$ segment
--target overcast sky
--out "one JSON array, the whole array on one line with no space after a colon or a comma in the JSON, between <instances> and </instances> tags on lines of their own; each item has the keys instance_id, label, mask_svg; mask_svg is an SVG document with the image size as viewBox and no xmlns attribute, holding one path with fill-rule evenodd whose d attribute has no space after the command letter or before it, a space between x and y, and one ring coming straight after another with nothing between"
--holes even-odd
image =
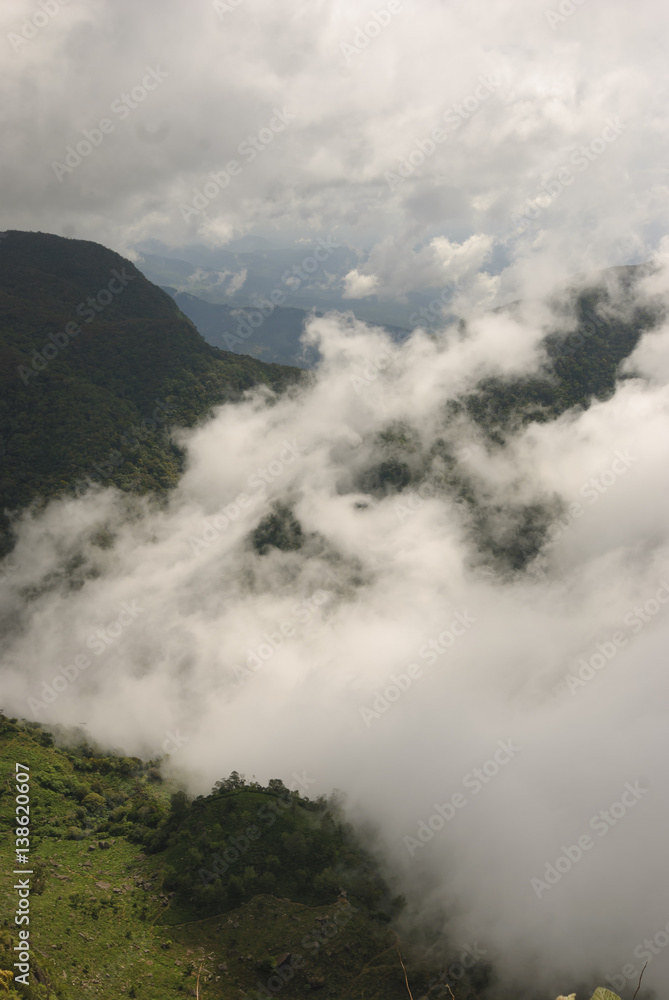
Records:
<instances>
[{"instance_id":1,"label":"overcast sky","mask_svg":"<svg viewBox=\"0 0 669 1000\"><path fill-rule=\"evenodd\" d=\"M666 32L669 10L660 0L586 0L580 3L531 0L398 0L386 6L327 0L278 4L269 0L89 0L44 0L47 10L28 0L5 0L2 6L0 78L3 87L2 204L5 228L35 229L90 238L126 253L140 239L153 236L177 246L197 239L220 245L249 232L305 239L331 232L352 245L373 249L373 261L348 277L348 293L400 295L409 288L468 280L476 271L507 269L500 284L477 283L474 297L506 296L524 288L529 257L535 284L547 275L645 259L667 226ZM223 191L210 180L232 161L239 165ZM523 211L537 215L522 232L515 217ZM102 118L111 124L88 144L84 130L98 130ZM192 204L207 181L214 196Z\"/></svg>"},{"instance_id":2,"label":"overcast sky","mask_svg":"<svg viewBox=\"0 0 669 1000\"><path fill-rule=\"evenodd\" d=\"M143 238L222 245L249 232L291 239L335 238L366 251L344 281L351 299L456 283L458 309L470 318L470 338L413 336L401 345L340 315L312 320L308 333L325 358L309 387L268 407L262 395L222 408L211 422L178 437L187 453L187 472L165 507L128 518L126 501L110 490L56 503L17 522L17 547L3 566L0 608L9 629L3 663L6 706L52 724L87 722L94 737L130 752L168 752L171 769L198 793L235 768L264 780L277 775L312 795L344 787L355 810L378 824L418 916L445 909L444 929L456 944L480 940L511 977L526 973L549 998L641 962L635 950L647 938L667 932L666 661L669 582L669 334L665 325L644 337L628 370L635 374L605 403L521 430L501 449L489 449L468 423L443 425L443 406L488 374L537 371L543 311L538 301L514 317L488 310L499 299L546 294L568 274L655 257L661 268L638 291L640 303L667 296L667 5L656 0L591 0L557 3L423 0L368 8L348 2L77 2L40 16L37 4L6 0L2 5L3 228L42 230L95 240L127 254ZM377 435L400 422L425 455L449 441L483 506L495 507L501 533L522 503L563 512L539 558L513 581L485 569L460 503L415 491L379 500L359 492L355 473L386 457ZM248 535L276 501L292 504L309 539L303 550L260 557L249 548ZM643 983L661 990L669 978L669 949L654 954ZM461 813L441 828L434 809L467 790ZM475 794L465 778L487 762L492 778ZM79 561L91 577L73 590L66 567ZM434 663L419 651L442 634L444 646ZM567 854L584 834L593 841L570 866ZM403 693L378 712L378 695L399 685ZM590 823L603 810L617 819L598 834ZM550 886L544 880L561 857L562 875ZM423 670L405 690L405 677L415 661ZM102 527L112 531L109 548L95 544ZM436 457L427 480L443 474Z\"/></svg>"}]
</instances>

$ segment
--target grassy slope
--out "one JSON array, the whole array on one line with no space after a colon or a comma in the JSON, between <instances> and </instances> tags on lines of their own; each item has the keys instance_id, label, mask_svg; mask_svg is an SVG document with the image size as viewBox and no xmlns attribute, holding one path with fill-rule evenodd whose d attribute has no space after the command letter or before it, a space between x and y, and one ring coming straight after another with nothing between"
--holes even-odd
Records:
<instances>
[{"instance_id":1,"label":"grassy slope","mask_svg":"<svg viewBox=\"0 0 669 1000\"><path fill-rule=\"evenodd\" d=\"M49 739L36 727L24 727L0 716L0 826L1 834L0 897L4 919L0 926L0 969L10 969L9 953L16 939L12 918L15 906L12 819L15 761L31 767L32 864L31 939L34 950L32 971L37 980L30 988L12 987L8 994L39 1000L79 1000L83 996L110 1000L132 995L148 1000L194 995L199 971L201 1000L223 1000L255 996L259 984L286 998L302 998L320 986L319 995L351 1000L399 1000L408 996L396 948L398 937L389 925L371 917L358 900L346 901L332 893L327 903L312 905L264 892L227 911L198 920L197 907L177 903L163 885L166 868L175 862L174 849L148 855L125 835L114 835L114 821L121 799L138 824L144 823L152 810L160 819L166 815L171 787L156 778L156 768L133 759L105 758L106 763L48 745ZM416 1000L427 990L431 970L422 969L409 944L400 944ZM273 977L272 961L285 952L303 959L285 984ZM101 808L85 808L91 788L97 788L107 803ZM259 793L243 790L237 794L244 806L253 809ZM76 822L84 834L81 840L66 839L65 830ZM456 988L457 1000L476 996L464 982ZM107 850L97 846L101 838L115 841ZM187 842L191 828L186 824L179 835ZM220 797L208 797L204 802L216 808ZM304 813L298 825L309 834ZM104 771L115 760L115 772Z\"/></svg>"}]
</instances>

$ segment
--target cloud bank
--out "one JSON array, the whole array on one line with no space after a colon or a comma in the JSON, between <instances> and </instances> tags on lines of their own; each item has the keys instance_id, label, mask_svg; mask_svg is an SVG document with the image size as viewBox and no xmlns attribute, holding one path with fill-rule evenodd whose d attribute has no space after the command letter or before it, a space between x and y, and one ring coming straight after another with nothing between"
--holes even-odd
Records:
<instances>
[{"instance_id":1,"label":"cloud bank","mask_svg":"<svg viewBox=\"0 0 669 1000\"><path fill-rule=\"evenodd\" d=\"M669 632L669 517L667 513L669 388L665 371L654 362L668 336L663 325L644 337L628 365L636 374L620 383L611 398L547 423L529 423L502 447L487 445L475 425L448 416L444 403L462 398L483 375L535 372L541 360L537 306L525 312L488 314L472 323L467 339L448 329L435 337L418 330L399 347L382 332L336 313L311 321L307 334L324 356L310 386L274 400L259 391L221 409L201 428L177 435L188 455L185 476L164 507L99 490L18 519L16 548L5 564L0 600L7 641L3 661L4 704L15 713L72 726L86 720L89 734L128 753L157 753L169 743L170 768L199 793L235 768L259 778L307 779L310 795L345 789L352 814L378 823L385 851L410 899L410 920L437 922L456 946L478 941L512 983L522 967L538 987L571 989L578 979L616 975L638 945L666 925L666 906L654 888L668 876L664 834L669 816L663 775L667 749L665 653ZM495 502L495 531L514 534L517 505L542 505L551 524L540 552L521 572L508 573L490 558L468 510L444 473L451 460L483 506ZM386 486L400 453L412 463L412 479L399 492ZM658 989L666 978L666 958L658 952L643 980ZM642 294L666 296L666 271L649 278Z\"/></svg>"},{"instance_id":2,"label":"cloud bank","mask_svg":"<svg viewBox=\"0 0 669 1000\"><path fill-rule=\"evenodd\" d=\"M541 363L547 298L570 275L667 254L666 3L562 3L405 0L366 11L349 0L313 0L286 8L266 0L59 3L9 0L2 6L0 84L4 88L3 227L77 235L128 253L143 238L218 246L250 232L310 240L323 233L362 252L340 289L352 299L405 300L410 292L435 286L469 328L415 333L402 345L344 315L311 320L307 333L324 358L309 388L274 401L255 393L179 439L188 454L187 473L164 507L98 490L17 520L17 547L2 567L3 685L6 710L68 725L85 721L95 738L139 754L173 748L169 766L199 793L235 768L260 778L308 774L311 793L345 788L352 812L380 824L387 855L402 874L414 923L431 920L457 945L479 941L513 985L518 971L552 996L591 976L620 990L620 969L649 962L643 983L658 989L667 981L668 953L658 942L668 918L658 887L667 879L666 727L668 383L666 324L643 338L612 398L548 423L530 423L497 448L448 408L487 375L533 372ZM519 533L519 509L538 508L550 523L542 550L521 573L501 572L454 477L486 513L488 537L511 540ZM648 301L667 300L665 267L645 282ZM489 307L520 298L533 301L522 311L494 313ZM280 535L284 550L251 543L255 540Z\"/></svg>"},{"instance_id":3,"label":"cloud bank","mask_svg":"<svg viewBox=\"0 0 669 1000\"><path fill-rule=\"evenodd\" d=\"M2 6L0 34L7 52L0 69L6 131L14 138L1 149L5 228L36 229L93 239L125 252L147 236L178 245L201 241L217 246L251 231L298 236L334 234L340 241L374 251L379 288L387 293L402 271L397 294L405 292L411 267L399 264L388 243L409 260L417 245L433 246L436 236L461 245L474 238L495 244L497 271L514 262L499 291L507 299L523 292L527 264L541 251L547 276L646 258L667 227L666 130L667 82L663 37L669 13L658 1L572 4L567 16L551 3L415 0L365 10L351 0L319 0L280 9L269 0L217 4L202 0L189 4L100 0L84 5L50 0L51 15L25 0L10 0ZM348 291L370 293L357 280ZM432 267L441 272L438 245Z\"/></svg>"}]
</instances>

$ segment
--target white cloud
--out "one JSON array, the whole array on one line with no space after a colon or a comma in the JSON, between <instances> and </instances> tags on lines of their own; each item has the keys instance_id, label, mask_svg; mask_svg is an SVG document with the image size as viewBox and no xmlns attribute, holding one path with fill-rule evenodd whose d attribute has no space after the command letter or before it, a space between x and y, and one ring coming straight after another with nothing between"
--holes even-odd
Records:
<instances>
[{"instance_id":1,"label":"white cloud","mask_svg":"<svg viewBox=\"0 0 669 1000\"><path fill-rule=\"evenodd\" d=\"M0 78L17 98L7 103L7 129L15 138L1 150L8 227L63 231L122 248L151 235L176 246L197 239L221 243L250 230L289 231L297 236L336 232L354 244L371 241L383 255L389 239L411 261L413 247L441 238L460 246L476 235L495 244L507 240L515 258L536 254L536 240L558 269L615 263L656 243L667 223L665 180L651 165L666 160L666 76L663 54L656 45L669 14L656 0L645 0L646 20L622 0L608 4L606 20L590 2L552 31L543 10L528 0L491 8L478 0L463 4L405 0L403 11L347 66L338 45L351 38L361 18L359 5L322 0L296 12L279 10L267 0L244 4L222 20L205 0L186 8L175 0L142 6L99 0L84 10L68 4L21 49L4 60ZM554 181L560 168L616 118L626 129L584 172L572 165L575 179L522 237L513 236L512 216ZM392 192L385 178L454 109L459 126ZM59 184L50 165L107 115L115 130ZM185 222L179 208L234 159L241 168L225 189ZM148 66L159 66L168 76L121 120L111 103L140 85ZM34 10L26 0L13 0L2 9L2 33L16 31ZM277 111L295 116L266 145L267 129ZM481 77L498 81L484 101L474 97ZM627 233L639 239L633 252Z\"/></svg>"},{"instance_id":2,"label":"white cloud","mask_svg":"<svg viewBox=\"0 0 669 1000\"><path fill-rule=\"evenodd\" d=\"M377 277L372 274L361 274L357 269L353 269L344 276L344 298L362 298L375 293L379 282Z\"/></svg>"},{"instance_id":3,"label":"white cloud","mask_svg":"<svg viewBox=\"0 0 669 1000\"><path fill-rule=\"evenodd\" d=\"M231 295L238 291L242 288L246 281L248 270L247 268L243 268L237 273L233 275L226 290L227 294Z\"/></svg>"},{"instance_id":4,"label":"white cloud","mask_svg":"<svg viewBox=\"0 0 669 1000\"><path fill-rule=\"evenodd\" d=\"M417 250L409 250L395 239L389 237L374 246L364 263L364 272L354 268L345 278L345 296L351 298L361 298L371 294L377 294L384 298L403 298L407 292L419 289L461 285L461 292L470 284L491 279L489 275L480 275L480 269L490 255L492 242L491 238L480 234L471 237L461 244L453 243L445 237L436 237Z\"/></svg>"},{"instance_id":5,"label":"white cloud","mask_svg":"<svg viewBox=\"0 0 669 1000\"><path fill-rule=\"evenodd\" d=\"M72 724L86 717L92 734L129 752L154 751L175 727L189 739L171 761L196 791L204 791L233 766L264 779L305 769L317 779L316 793L345 787L358 814L376 819L420 921L444 911L456 941L479 940L512 982L519 970L533 969L534 988L554 985L567 955L573 980L617 969L641 934L664 926L663 901L649 888L669 876L664 839L653 831L666 829L665 612L654 596L669 575L667 493L669 396L666 380L628 380L610 400L526 430L492 453L465 419L444 424L443 403L461 397L481 375L537 370L541 309L531 306L525 315L489 314L471 322L471 335L432 338L419 331L399 347L382 332L336 314L310 321L308 337L319 344L324 360L311 386L265 405L263 392L223 408L203 427L179 435L188 457L186 474L163 511L142 504L135 518L109 490L23 518L0 602L9 629L3 661L5 704L18 714L82 651L93 661L39 716ZM460 457L460 472L481 500L497 506L496 531L508 530L515 504L580 503L583 509L527 572L510 581L475 568L481 558L457 494L371 495L362 473L389 457L378 434L400 426L413 442L411 462L441 441ZM555 887L538 898L530 883L585 830L594 815L617 801L626 783L638 781L649 790L636 809ZM303 550L257 556L247 537L276 500L291 503L307 537ZM466 809L410 858L403 840L458 790L468 792ZM572 696L563 679L622 629L626 645ZM512 740L523 749L474 796L463 780L496 751L499 740ZM421 669L408 689L367 725L362 716L413 662ZM117 621L123 604L136 601L137 617L97 655L91 643ZM75 591L55 572L79 552L92 573ZM591 505L581 489L595 475L606 487ZM436 482L445 469L437 451L424 475ZM660 987L664 975L658 961L647 970L647 985ZM618 453L632 456L622 474L607 475ZM115 540L102 550L93 539L104 524ZM437 658L426 650L455 626ZM296 634L283 642L279 626L293 622ZM456 615L476 620L462 634ZM261 659L242 685L236 675ZM582 913L592 914L591 931L583 933Z\"/></svg>"},{"instance_id":6,"label":"white cloud","mask_svg":"<svg viewBox=\"0 0 669 1000\"><path fill-rule=\"evenodd\" d=\"M400 299L422 289L455 285L454 309L468 320L469 336L416 333L401 347L350 319L328 316L309 325L324 359L311 387L266 407L260 395L223 409L206 425L182 436L189 467L165 510L128 517L125 504L107 491L24 518L0 600L7 627L3 698L16 713L82 651L96 659L43 715L70 724L86 717L98 738L137 752L155 750L175 725L191 738L173 762L200 792L233 766L262 778L306 769L318 777L317 793L344 786L360 812L378 821L423 916L446 910L450 933L484 940L508 972L531 970L535 992L567 968L575 979L616 970L640 939L664 927L667 916L656 886L666 880L666 614L644 612L669 572L667 326L643 338L626 370L635 374L611 399L549 424L530 427L492 454L464 417L445 428L442 408L488 374L536 371L547 313L540 300L569 276L666 253L667 209L667 5L656 0L587 2L553 30L535 0L404 1L404 12L348 64L340 50L361 21L359 3L323 0L293 7L249 0L220 21L210 2L97 0L68 6L0 65L7 140L1 150L6 228L66 232L124 250L145 237L217 245L250 231L312 238L317 232L370 250L344 278L348 297ZM494 529L503 536L517 503L582 505L530 572L510 582L483 573L459 497L402 496L414 500L411 517L399 518L393 497L372 496L364 471L388 458L377 435L399 425L409 427L417 456L441 436L479 497L499 506ZM402 839L507 737L524 749L411 864ZM651 789L639 806L541 900L529 882L636 779ZM258 557L245 540L276 498L291 503L310 539L304 551ZM334 592L248 683L238 686L234 668L321 588ZM418 657L424 676L373 727L365 728L359 709ZM562 678L623 628L629 643L576 695L553 691ZM478 622L433 666L418 651L466 608ZM106 116L115 128L59 182L51 166ZM458 125L396 186L386 181L453 109ZM158 64L168 76L121 119L111 106ZM88 643L134 600L143 611L97 658ZM590 506L582 488L610 470L618 451L635 457ZM2 6L0 34L17 31L35 8L26 0L10 0ZM224 170L231 181L186 220L180 208ZM75 591L56 575L78 552L95 572ZM491 304L519 298L535 300L516 315L486 312ZM668 978L660 957L649 965L643 983L660 990ZM666 271L648 279L646 295L666 297ZM115 535L108 550L93 543L100 525ZM473 107L481 76L499 81ZM429 480L444 476L445 460L435 454Z\"/></svg>"}]
</instances>

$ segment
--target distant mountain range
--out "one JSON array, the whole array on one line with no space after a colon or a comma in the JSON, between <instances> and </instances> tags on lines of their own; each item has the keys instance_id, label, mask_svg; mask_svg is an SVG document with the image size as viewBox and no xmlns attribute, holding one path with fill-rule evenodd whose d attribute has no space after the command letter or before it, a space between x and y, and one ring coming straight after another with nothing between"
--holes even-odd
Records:
<instances>
[{"instance_id":1,"label":"distant mountain range","mask_svg":"<svg viewBox=\"0 0 669 1000\"><path fill-rule=\"evenodd\" d=\"M32 846L42 849L34 873L34 905L49 930L51 950L35 952L40 984L25 989L26 998L80 995L81 989L117 997L130 981L127 955L152 955L132 972L138 985L125 994L138 997L152 982L162 995L200 994L201 970L208 996L284 990L286 998L326 987L328 995L357 1000L401 1000L409 980L422 997L447 981L422 941L404 941L387 925L405 906L338 812L336 799L310 802L272 778L265 788L234 773L194 801L163 779L157 761L147 763L95 747L80 732L58 747L40 724L21 722L0 714L0 763L7 771L20 758L39 776L39 806L31 816ZM183 458L168 436L170 426L192 426L217 404L238 399L243 391L259 383L279 392L308 378L302 370L213 347L247 323L254 331L240 346L270 359L296 357L307 308L282 303L257 326L250 322L255 306L206 301L173 285L168 292L151 283L134 264L98 244L39 233L10 231L0 245L0 556L11 550L11 512L58 495L77 495L95 482L135 493L163 493L178 482ZM575 291L566 286L555 300L555 329L544 334L545 365L532 375L490 378L444 403L441 423L430 440L409 425L391 425L373 438L344 488L382 498L420 483L461 504L462 519L483 559L502 570L519 571L541 551L558 510L558 499L501 502L478 483L459 453L455 421L475 422L491 452L528 421L552 421L565 411L613 394L621 363L659 317L649 306L633 305L633 288L646 266L611 269ZM263 519L250 536L257 551L300 548L305 533L287 506ZM488 963L480 963L457 979L458 1000L474 1000L485 991L501 998ZM10 967L16 939L0 928L0 966ZM16 821L5 797L0 826L8 832ZM569 336L556 321L567 308L574 321ZM613 277L626 309L611 309ZM326 928L345 915L333 946ZM618 1000L615 994L599 989L591 1000ZM261 844L247 833L258 819ZM111 945L124 961L109 960Z\"/></svg>"},{"instance_id":2,"label":"distant mountain range","mask_svg":"<svg viewBox=\"0 0 669 1000\"><path fill-rule=\"evenodd\" d=\"M307 310L280 305L255 328L251 320L253 309L203 301L196 296L169 288L176 300L146 279L134 264L98 244L38 233L9 232L0 246L0 510L0 546L10 547L9 512L40 498L81 492L92 482L137 492L169 490L179 479L183 458L168 436L170 426L192 426L217 404L235 399L250 386L261 382L279 391L305 376L299 369L220 349L246 323L253 334L234 348L259 354L271 361L299 360L306 368L316 360L298 344ZM569 301L577 318L576 336L548 332L544 340L546 359L543 369L533 375L486 379L464 397L448 401L448 413L474 419L494 446L504 440L509 431L530 420L551 420L572 406L588 406L592 398L605 398L614 391L619 365L657 318L646 308L631 309L624 320L598 307L607 301L607 280L615 274L624 293L646 269L642 266L612 269L576 293L565 288L556 313ZM509 544L493 544L490 517L454 453L442 443L444 468L450 469L443 485L471 507L478 541L513 568L519 568L538 551L554 511L519 510ZM433 455L421 454L409 438L390 432L384 440L385 460L363 472L357 487L371 493L398 492L423 477ZM398 340L407 333L394 328Z\"/></svg>"},{"instance_id":3,"label":"distant mountain range","mask_svg":"<svg viewBox=\"0 0 669 1000\"><path fill-rule=\"evenodd\" d=\"M315 309L310 311L298 308L275 305L267 298L257 308L233 306L209 302L169 286L162 289L172 295L180 309L194 324L207 342L224 350L248 354L266 361L308 369L316 366L321 354L315 346L301 344L301 338L309 315L323 315L323 311ZM406 338L410 331L385 324L384 329L398 342Z\"/></svg>"},{"instance_id":4,"label":"distant mountain range","mask_svg":"<svg viewBox=\"0 0 669 1000\"><path fill-rule=\"evenodd\" d=\"M183 314L190 319L207 342L224 350L248 354L268 362L291 365L303 368L312 368L317 362L320 353L313 347L301 345L300 341L309 312L298 308L275 306L268 301L262 309L236 308L229 305L208 302L186 292L180 292L169 286L164 286L164 290L172 296Z\"/></svg>"},{"instance_id":5,"label":"distant mountain range","mask_svg":"<svg viewBox=\"0 0 669 1000\"><path fill-rule=\"evenodd\" d=\"M360 299L349 299L344 294L344 278L352 270L360 266L361 254L330 239L278 248L254 236L224 248L214 249L196 244L172 249L156 240L145 241L136 246L138 268L153 282L162 287L168 286L178 292L186 292L211 303L243 308L253 308L270 297L277 295L276 304L284 307L325 312L331 310L350 311L360 320L382 326L407 331L421 322L414 315L438 296L440 290L428 289L408 293L402 302L370 296Z\"/></svg>"}]
</instances>

